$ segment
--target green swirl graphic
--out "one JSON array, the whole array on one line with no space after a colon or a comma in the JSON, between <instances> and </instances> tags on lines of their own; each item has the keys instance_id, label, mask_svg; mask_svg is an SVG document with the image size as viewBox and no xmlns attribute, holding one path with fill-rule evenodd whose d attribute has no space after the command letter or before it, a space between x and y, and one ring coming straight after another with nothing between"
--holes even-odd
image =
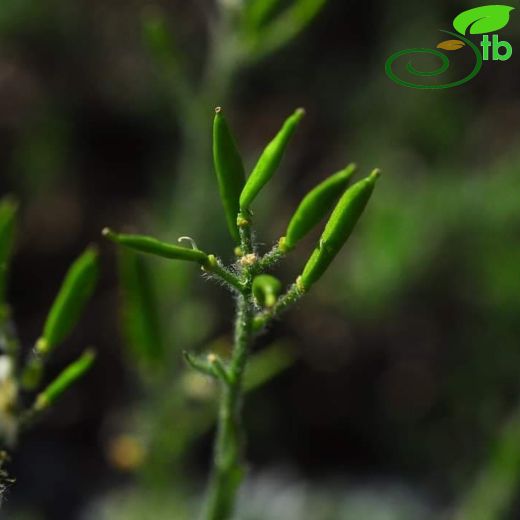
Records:
<instances>
[{"instance_id":1,"label":"green swirl graphic","mask_svg":"<svg viewBox=\"0 0 520 520\"><path fill-rule=\"evenodd\" d=\"M467 76L459 80L444 84L426 85L418 84L407 81L400 78L395 74L392 68L395 61L402 56L412 54L428 54L438 57L441 61L441 65L433 71L420 71L413 66L412 61L409 61L406 66L407 71L412 75L420 77L430 77L437 76L445 72L449 67L449 60L447 56L441 52L435 49L419 48L406 49L392 54L387 60L385 64L385 70L388 77L396 83L402 86L419 89L443 89L455 87L463 84L469 81L477 75L482 67L483 61L482 54L475 44L460 34L443 30L441 31L464 41L473 51L475 55L476 61L474 68Z\"/></svg>"}]
</instances>

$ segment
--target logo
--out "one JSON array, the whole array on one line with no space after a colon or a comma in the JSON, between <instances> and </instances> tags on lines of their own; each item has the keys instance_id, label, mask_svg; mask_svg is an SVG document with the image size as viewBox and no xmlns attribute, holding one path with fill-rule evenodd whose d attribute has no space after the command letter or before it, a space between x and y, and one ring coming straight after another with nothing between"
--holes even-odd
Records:
<instances>
[{"instance_id":1,"label":"logo","mask_svg":"<svg viewBox=\"0 0 520 520\"><path fill-rule=\"evenodd\" d=\"M440 30L454 38L445 40L436 45L436 49L422 48L405 49L394 53L386 60L385 69L387 76L394 82L401 86L418 89L445 89L459 86L473 79L480 71L484 61L506 61L511 58L513 50L510 43L500 39L497 34L490 35L506 26L509 22L510 12L515 8L507 5L487 5L465 11L456 16L453 22L453 26L457 32ZM450 61L448 57L443 51L452 52L465 49L473 52L475 64L470 73L461 79L446 83L428 84L426 79L441 75L449 69ZM425 79L423 84L403 79L394 70L397 61L404 56L413 55L432 55L440 60L440 66L433 70L421 70L415 67L411 60L406 63L405 68L408 75ZM479 44L482 50L466 35L482 35L482 39Z\"/></svg>"}]
</instances>

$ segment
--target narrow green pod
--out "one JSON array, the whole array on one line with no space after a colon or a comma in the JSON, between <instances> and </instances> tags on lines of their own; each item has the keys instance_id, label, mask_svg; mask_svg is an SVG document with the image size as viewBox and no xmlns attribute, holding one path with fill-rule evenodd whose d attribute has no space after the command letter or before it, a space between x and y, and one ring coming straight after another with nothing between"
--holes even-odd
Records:
<instances>
[{"instance_id":1,"label":"narrow green pod","mask_svg":"<svg viewBox=\"0 0 520 520\"><path fill-rule=\"evenodd\" d=\"M305 114L304 110L300 108L295 111L284 123L281 129L266 147L262 153L251 174L248 178L240 196L240 206L241 210L247 211L252 202L260 191L270 179L279 165L286 147L298 124Z\"/></svg>"},{"instance_id":2,"label":"narrow green pod","mask_svg":"<svg viewBox=\"0 0 520 520\"><path fill-rule=\"evenodd\" d=\"M237 224L237 217L240 208L239 203L240 195L245 184L245 173L243 163L234 139L220 107L216 107L213 128L213 153L214 165L217 178L220 195L224 209L229 232L236 243L240 243L240 236Z\"/></svg>"},{"instance_id":3,"label":"narrow green pod","mask_svg":"<svg viewBox=\"0 0 520 520\"><path fill-rule=\"evenodd\" d=\"M303 199L299 205L289 223L283 243L283 249L287 251L295 247L296 243L304 237L331 209L336 199L344 192L348 185L350 180L356 169L356 165L352 163L340 171L330 176L310 191Z\"/></svg>"},{"instance_id":4,"label":"narrow green pod","mask_svg":"<svg viewBox=\"0 0 520 520\"><path fill-rule=\"evenodd\" d=\"M252 289L255 299L260 306L270 307L274 306L280 293L282 286L280 280L273 276L267 274L263 274L255 277L253 281Z\"/></svg>"},{"instance_id":5,"label":"narrow green pod","mask_svg":"<svg viewBox=\"0 0 520 520\"><path fill-rule=\"evenodd\" d=\"M68 366L58 375L56 379L47 386L37 397L34 406L35 410L41 410L46 408L56 401L65 391L88 371L92 366L96 356L94 350L88 349L75 361Z\"/></svg>"},{"instance_id":6,"label":"narrow green pod","mask_svg":"<svg viewBox=\"0 0 520 520\"><path fill-rule=\"evenodd\" d=\"M307 263L301 276L301 283L305 291L320 278L348 238L362 213L371 195L380 171L375 169L370 176L356 183L347 189L337 204L326 225L318 246L313 252Z\"/></svg>"},{"instance_id":7,"label":"narrow green pod","mask_svg":"<svg viewBox=\"0 0 520 520\"><path fill-rule=\"evenodd\" d=\"M127 248L120 248L118 255L118 272L122 290L121 323L124 335L127 343L135 360L147 366L156 366L161 363L164 353L164 346L160 331L161 331L159 316L150 273L143 257L137 253Z\"/></svg>"},{"instance_id":8,"label":"narrow green pod","mask_svg":"<svg viewBox=\"0 0 520 520\"><path fill-rule=\"evenodd\" d=\"M257 30L269 19L280 3L280 0L252 0L244 3L244 16L248 27L253 30Z\"/></svg>"},{"instance_id":9,"label":"narrow green pod","mask_svg":"<svg viewBox=\"0 0 520 520\"><path fill-rule=\"evenodd\" d=\"M114 242L139 252L146 253L165 258L182 260L198 262L202 264L206 264L208 260L208 256L203 252L197 249L187 248L160 241L152 237L143 235L123 234L119 234L114 232L108 228L102 230L103 235Z\"/></svg>"},{"instance_id":10,"label":"narrow green pod","mask_svg":"<svg viewBox=\"0 0 520 520\"><path fill-rule=\"evenodd\" d=\"M94 289L98 276L98 251L91 246L74 262L67 273L56 298L50 310L45 323L42 337L37 341L36 350L42 353L46 353L64 340L76 324L84 308Z\"/></svg>"},{"instance_id":11,"label":"narrow green pod","mask_svg":"<svg viewBox=\"0 0 520 520\"><path fill-rule=\"evenodd\" d=\"M17 207L17 203L9 197L5 197L0 203L0 308L5 304L5 296L7 284L7 279L9 263L13 249L15 232Z\"/></svg>"}]
</instances>

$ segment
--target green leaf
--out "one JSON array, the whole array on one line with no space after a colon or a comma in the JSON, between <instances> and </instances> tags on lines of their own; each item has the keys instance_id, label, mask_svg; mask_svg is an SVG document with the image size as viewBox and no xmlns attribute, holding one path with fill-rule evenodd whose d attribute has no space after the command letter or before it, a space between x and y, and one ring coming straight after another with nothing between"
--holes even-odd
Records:
<instances>
[{"instance_id":1,"label":"green leaf","mask_svg":"<svg viewBox=\"0 0 520 520\"><path fill-rule=\"evenodd\" d=\"M92 366L96 356L94 350L88 349L75 361L63 370L52 383L51 383L37 396L34 407L38 411L46 408L56 401L66 390L86 373Z\"/></svg>"},{"instance_id":2,"label":"green leaf","mask_svg":"<svg viewBox=\"0 0 520 520\"><path fill-rule=\"evenodd\" d=\"M255 277L253 281L252 289L255 299L260 306L271 307L275 305L278 296L282 288L281 283L276 277L268 274L262 274Z\"/></svg>"},{"instance_id":3,"label":"green leaf","mask_svg":"<svg viewBox=\"0 0 520 520\"><path fill-rule=\"evenodd\" d=\"M285 149L297 126L305 114L304 110L300 108L295 111L284 123L279 132L265 148L251 174L247 180L240 196L240 206L241 210L247 211L255 198L260 191L269 181L281 162Z\"/></svg>"},{"instance_id":4,"label":"green leaf","mask_svg":"<svg viewBox=\"0 0 520 520\"><path fill-rule=\"evenodd\" d=\"M203 252L197 249L192 249L183 247L160 241L152 237L143 235L123 234L119 234L114 232L108 228L102 230L103 235L114 242L139 252L146 253L165 258L183 260L197 262L203 265L208 264L208 256Z\"/></svg>"},{"instance_id":5,"label":"green leaf","mask_svg":"<svg viewBox=\"0 0 520 520\"><path fill-rule=\"evenodd\" d=\"M121 321L125 338L136 360L147 365L155 365L163 360L164 349L160 331L159 313L156 307L156 300L153 290L151 275L148 269L144 258L129 249L121 248L118 255L118 271L122 290Z\"/></svg>"},{"instance_id":6,"label":"green leaf","mask_svg":"<svg viewBox=\"0 0 520 520\"><path fill-rule=\"evenodd\" d=\"M236 243L240 243L240 236L237 224L237 218L239 211L239 201L240 195L245 184L245 173L242 160L234 139L223 115L220 107L215 108L215 115L213 127L213 151L214 165L217 177L220 195L224 209L229 232Z\"/></svg>"},{"instance_id":7,"label":"green leaf","mask_svg":"<svg viewBox=\"0 0 520 520\"><path fill-rule=\"evenodd\" d=\"M91 247L86 250L72 265L65 278L46 320L42 337L38 341L36 346L37 352L46 353L64 340L76 324L84 308L94 289L98 276L98 255L97 250Z\"/></svg>"},{"instance_id":8,"label":"green leaf","mask_svg":"<svg viewBox=\"0 0 520 520\"><path fill-rule=\"evenodd\" d=\"M318 246L313 252L306 265L300 279L302 286L306 290L321 277L334 258L346 242L360 217L372 193L376 181L380 174L379 170L374 170L370 176L356 183L347 189L337 204L326 225Z\"/></svg>"},{"instance_id":9,"label":"green leaf","mask_svg":"<svg viewBox=\"0 0 520 520\"><path fill-rule=\"evenodd\" d=\"M7 196L0 203L0 308L5 304L5 295L7 283L8 268L13 249L15 232L16 221L17 203Z\"/></svg>"},{"instance_id":10,"label":"green leaf","mask_svg":"<svg viewBox=\"0 0 520 520\"><path fill-rule=\"evenodd\" d=\"M355 164L351 164L342 170L330 176L310 191L302 200L290 221L286 233L285 238L281 243L281 247L286 251L292 249L300 239L301 240L330 210L334 202L346 188L356 168Z\"/></svg>"},{"instance_id":11,"label":"green leaf","mask_svg":"<svg viewBox=\"0 0 520 520\"><path fill-rule=\"evenodd\" d=\"M470 34L482 34L494 32L506 26L509 22L510 12L515 8L507 5L488 5L470 9L461 13L454 19L453 24L454 28L460 33L465 35L468 30Z\"/></svg>"}]
</instances>

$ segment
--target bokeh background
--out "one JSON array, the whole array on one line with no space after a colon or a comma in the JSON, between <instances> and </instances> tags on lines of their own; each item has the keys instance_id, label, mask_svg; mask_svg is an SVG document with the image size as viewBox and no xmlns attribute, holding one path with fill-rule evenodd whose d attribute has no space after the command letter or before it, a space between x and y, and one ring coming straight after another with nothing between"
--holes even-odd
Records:
<instances>
[{"instance_id":1,"label":"bokeh background","mask_svg":"<svg viewBox=\"0 0 520 520\"><path fill-rule=\"evenodd\" d=\"M169 241L190 234L203 249L230 260L231 244L220 207L211 161L211 126L214 106L223 105L249 167L285 117L300 105L308 112L275 178L255 206L255 217L266 248L276 241L300 198L319 180L354 160L363 174L378 165L385 173L352 239L314 291L258 342L257 372L245 405L250 470L236 517L243 520L330 520L514 519L520 517L520 127L519 20L515 11L500 35L514 46L509 62L488 62L473 81L452 90L417 90L400 87L385 77L384 62L391 53L408 47L435 47L456 14L482 2L294 0L149 1L137 0L2 0L0 7L0 195L11 193L21 201L21 221L9 295L25 350L32 348L67 265L92 241L101 244L102 279L78 329L50 362L49 378L89 344L100 351L96 368L21 440L8 469L17 482L7 490L0 518L23 520L194 519L200 505L211 454L215 389L183 368L181 350L228 349L232 302L223 289L206 285L195 268L150 259L117 258L114 246L102 242L100 231L104 225L154 234ZM157 326L153 340L132 335L132 282L125 267L135 260L148 278L150 305ZM289 284L298 273L319 235L313 234L276 272ZM471 64L463 61L448 77L459 78Z\"/></svg>"}]
</instances>

